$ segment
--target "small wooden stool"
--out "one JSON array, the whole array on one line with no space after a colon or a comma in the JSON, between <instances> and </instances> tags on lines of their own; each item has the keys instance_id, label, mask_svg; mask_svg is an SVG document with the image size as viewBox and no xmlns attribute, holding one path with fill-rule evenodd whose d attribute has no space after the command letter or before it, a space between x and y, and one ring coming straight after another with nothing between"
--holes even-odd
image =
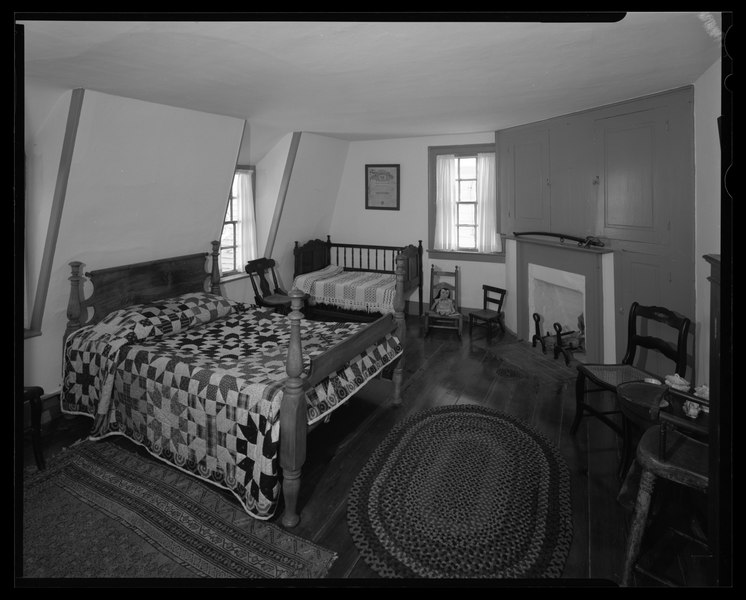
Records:
<instances>
[{"instance_id":1,"label":"small wooden stool","mask_svg":"<svg viewBox=\"0 0 746 600\"><path fill-rule=\"evenodd\" d=\"M41 470L45 469L45 463L41 445L41 418L42 406L41 397L44 393L43 388L36 386L24 387L24 402L28 400L30 407L32 438L32 444L36 465Z\"/></svg>"}]
</instances>

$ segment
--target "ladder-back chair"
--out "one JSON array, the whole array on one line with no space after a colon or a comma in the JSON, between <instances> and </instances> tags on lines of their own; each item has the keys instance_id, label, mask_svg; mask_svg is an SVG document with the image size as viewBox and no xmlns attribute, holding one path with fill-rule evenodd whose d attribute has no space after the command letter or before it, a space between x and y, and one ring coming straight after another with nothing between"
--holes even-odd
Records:
<instances>
[{"instance_id":1,"label":"ladder-back chair","mask_svg":"<svg viewBox=\"0 0 746 600\"><path fill-rule=\"evenodd\" d=\"M429 334L431 329L455 330L460 340L462 331L463 316L460 310L459 278L460 274L459 267L455 266L453 271L444 271L436 270L434 265L431 265L430 284L430 299L429 308L425 315L425 337Z\"/></svg>"},{"instance_id":2,"label":"ladder-back chair","mask_svg":"<svg viewBox=\"0 0 746 600\"><path fill-rule=\"evenodd\" d=\"M589 393L608 391L616 395L618 385L625 382L656 378L662 382L665 377L634 365L639 350L645 349L658 352L673 362L674 372L684 378L687 368L687 342L691 319L663 307L643 306L634 301L629 312L627 345L624 358L620 364L578 364L576 384L576 414L570 430L571 435L575 434L584 415L598 418L621 436L623 431L617 423L608 418L610 414L619 414L619 410L602 410L585 399ZM669 327L675 332L676 343L644 333L654 322Z\"/></svg>"},{"instance_id":3,"label":"ladder-back chair","mask_svg":"<svg viewBox=\"0 0 746 600\"><path fill-rule=\"evenodd\" d=\"M486 328L488 340L492 335L498 327L501 332L505 333L504 320L504 313L502 309L506 290L498 287L487 285L483 285L483 306L482 310L472 311L469 316L469 332L471 337L473 327L482 327Z\"/></svg>"}]
</instances>

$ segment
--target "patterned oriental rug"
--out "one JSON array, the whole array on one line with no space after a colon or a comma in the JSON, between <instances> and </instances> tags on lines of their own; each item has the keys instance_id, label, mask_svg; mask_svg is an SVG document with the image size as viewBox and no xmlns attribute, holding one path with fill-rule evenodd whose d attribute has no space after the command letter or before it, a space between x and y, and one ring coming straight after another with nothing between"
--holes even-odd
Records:
<instances>
[{"instance_id":1,"label":"patterned oriental rug","mask_svg":"<svg viewBox=\"0 0 746 600\"><path fill-rule=\"evenodd\" d=\"M555 446L518 419L483 407L466 405L440 407L416 413L398 424L383 441L354 482L348 500L348 528L362 557L380 576L388 578L499 578L523 579L560 578L572 541L572 516L568 468Z\"/></svg>"},{"instance_id":2,"label":"patterned oriental rug","mask_svg":"<svg viewBox=\"0 0 746 600\"><path fill-rule=\"evenodd\" d=\"M252 518L235 502L221 495L217 490L173 468L142 457L113 443L86 441L73 446L54 458L45 471L35 472L23 482L23 578L323 578L336 558L335 553L293 535L274 524Z\"/></svg>"}]
</instances>

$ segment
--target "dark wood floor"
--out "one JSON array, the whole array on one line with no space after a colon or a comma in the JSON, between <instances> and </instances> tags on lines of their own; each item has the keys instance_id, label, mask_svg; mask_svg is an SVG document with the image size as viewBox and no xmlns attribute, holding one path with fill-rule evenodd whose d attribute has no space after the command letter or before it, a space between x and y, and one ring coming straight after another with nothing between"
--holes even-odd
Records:
<instances>
[{"instance_id":1,"label":"dark wood floor","mask_svg":"<svg viewBox=\"0 0 746 600\"><path fill-rule=\"evenodd\" d=\"M488 341L483 330L475 330L472 338L466 330L461 342L453 332L434 331L425 339L418 317L409 317L405 362L404 404L395 408L386 400L388 381L374 381L356 397L334 413L332 420L310 434L300 502L302 508L301 521L293 532L339 553L328 577L338 579L377 578L358 553L349 534L346 519L346 499L349 488L371 453L398 421L414 411L451 404L478 404L519 416L557 444L570 469L574 526L573 539L563 576L568 584L620 582L628 524L632 513L619 498L620 484L617 474L621 443L610 429L593 419L585 419L574 438L568 434L574 413L574 372L561 359L548 366L540 360L526 360L527 349L540 355L540 351L508 334L499 334ZM659 522L664 526L659 533L652 529L646 544L649 548L642 563L650 572L662 574L689 587L708 586L712 560L701 546L671 533L668 524L689 532L692 512L672 513L668 503ZM49 456L84 434L89 419L67 417L55 422L45 436L45 454ZM648 576L635 574L636 585L655 586L662 585ZM679 507L697 506L698 497L672 503ZM28 443L23 454L26 465L34 465Z\"/></svg>"}]
</instances>

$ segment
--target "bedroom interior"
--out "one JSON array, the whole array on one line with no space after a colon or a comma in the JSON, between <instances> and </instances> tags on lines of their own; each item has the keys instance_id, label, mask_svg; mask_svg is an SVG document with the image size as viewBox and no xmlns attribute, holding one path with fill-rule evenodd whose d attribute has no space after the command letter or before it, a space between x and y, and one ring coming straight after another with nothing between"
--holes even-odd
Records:
<instances>
[{"instance_id":1,"label":"bedroom interior","mask_svg":"<svg viewBox=\"0 0 746 600\"><path fill-rule=\"evenodd\" d=\"M234 521L230 534L244 536L246 508L254 535L278 537L273 552L294 538L311 546L266 577L365 579L486 577L494 586L532 578L561 578L567 585L731 586L731 199L722 183L730 155L730 56L723 50L731 13L661 12L527 15L526 23L498 18L400 21L259 19L123 20L16 14L16 154L22 167L16 171L16 294L17 402L18 492L33 481L35 500L70 485L69 461L85 462L88 443L135 453L193 495L204 482ZM639 469L619 478L630 440L590 418L575 426L575 380L581 363L617 363L624 353L632 303L667 307L692 320L687 341L687 394L709 389L707 428L690 434L706 442L708 483L701 492L658 484L648 527L633 525ZM483 252L440 248L433 188L435 154L456 148L493 148L496 245ZM219 256L228 199L237 165L253 167L256 255L245 254L237 272L221 273ZM435 271L458 273L459 332L430 331L427 301ZM273 259L279 288L293 301L290 310L261 310L244 266L258 257ZM495 328L463 326L483 306L484 285L504 291ZM396 190L378 181L386 210L369 205L369 166L396 167ZM507 557L519 546L527 553L521 565L486 557L458 564L453 553L470 556L486 546ZM158 550L156 565L179 576L219 577L167 559ZM405 458L395 478L387 455L417 453L429 468L412 472ZM474 493L432 502L448 475ZM650 426L665 432L684 398L666 394L669 410ZM633 574L624 565L631 536L645 541ZM383 491L409 485L418 502L403 505ZM521 484L537 492L530 513L515 509L521 502ZM663 379L672 369L643 354L645 368ZM170 366L151 379L144 356ZM51 551L37 541L30 555L43 564ZM532 453L543 456L545 470L519 462ZM510 468L480 455L517 455ZM425 441L440 428L441 446L434 456ZM511 498L500 481L507 468L515 482ZM221 554L207 543L195 564ZM165 383L178 377L187 364L193 383ZM335 277L345 306L331 307ZM458 227L473 227L464 206L460 206ZM17 551L17 581L24 586L21 550ZM531 346L535 331L550 345ZM124 524L133 545L144 542ZM226 576L258 576L240 568ZM230 392L225 368L239 387ZM686 544L669 536L684 529ZM462 437L447 438L454 422ZM374 515L374 499L388 498ZM603 394L613 410L617 395Z\"/></svg>"}]
</instances>

